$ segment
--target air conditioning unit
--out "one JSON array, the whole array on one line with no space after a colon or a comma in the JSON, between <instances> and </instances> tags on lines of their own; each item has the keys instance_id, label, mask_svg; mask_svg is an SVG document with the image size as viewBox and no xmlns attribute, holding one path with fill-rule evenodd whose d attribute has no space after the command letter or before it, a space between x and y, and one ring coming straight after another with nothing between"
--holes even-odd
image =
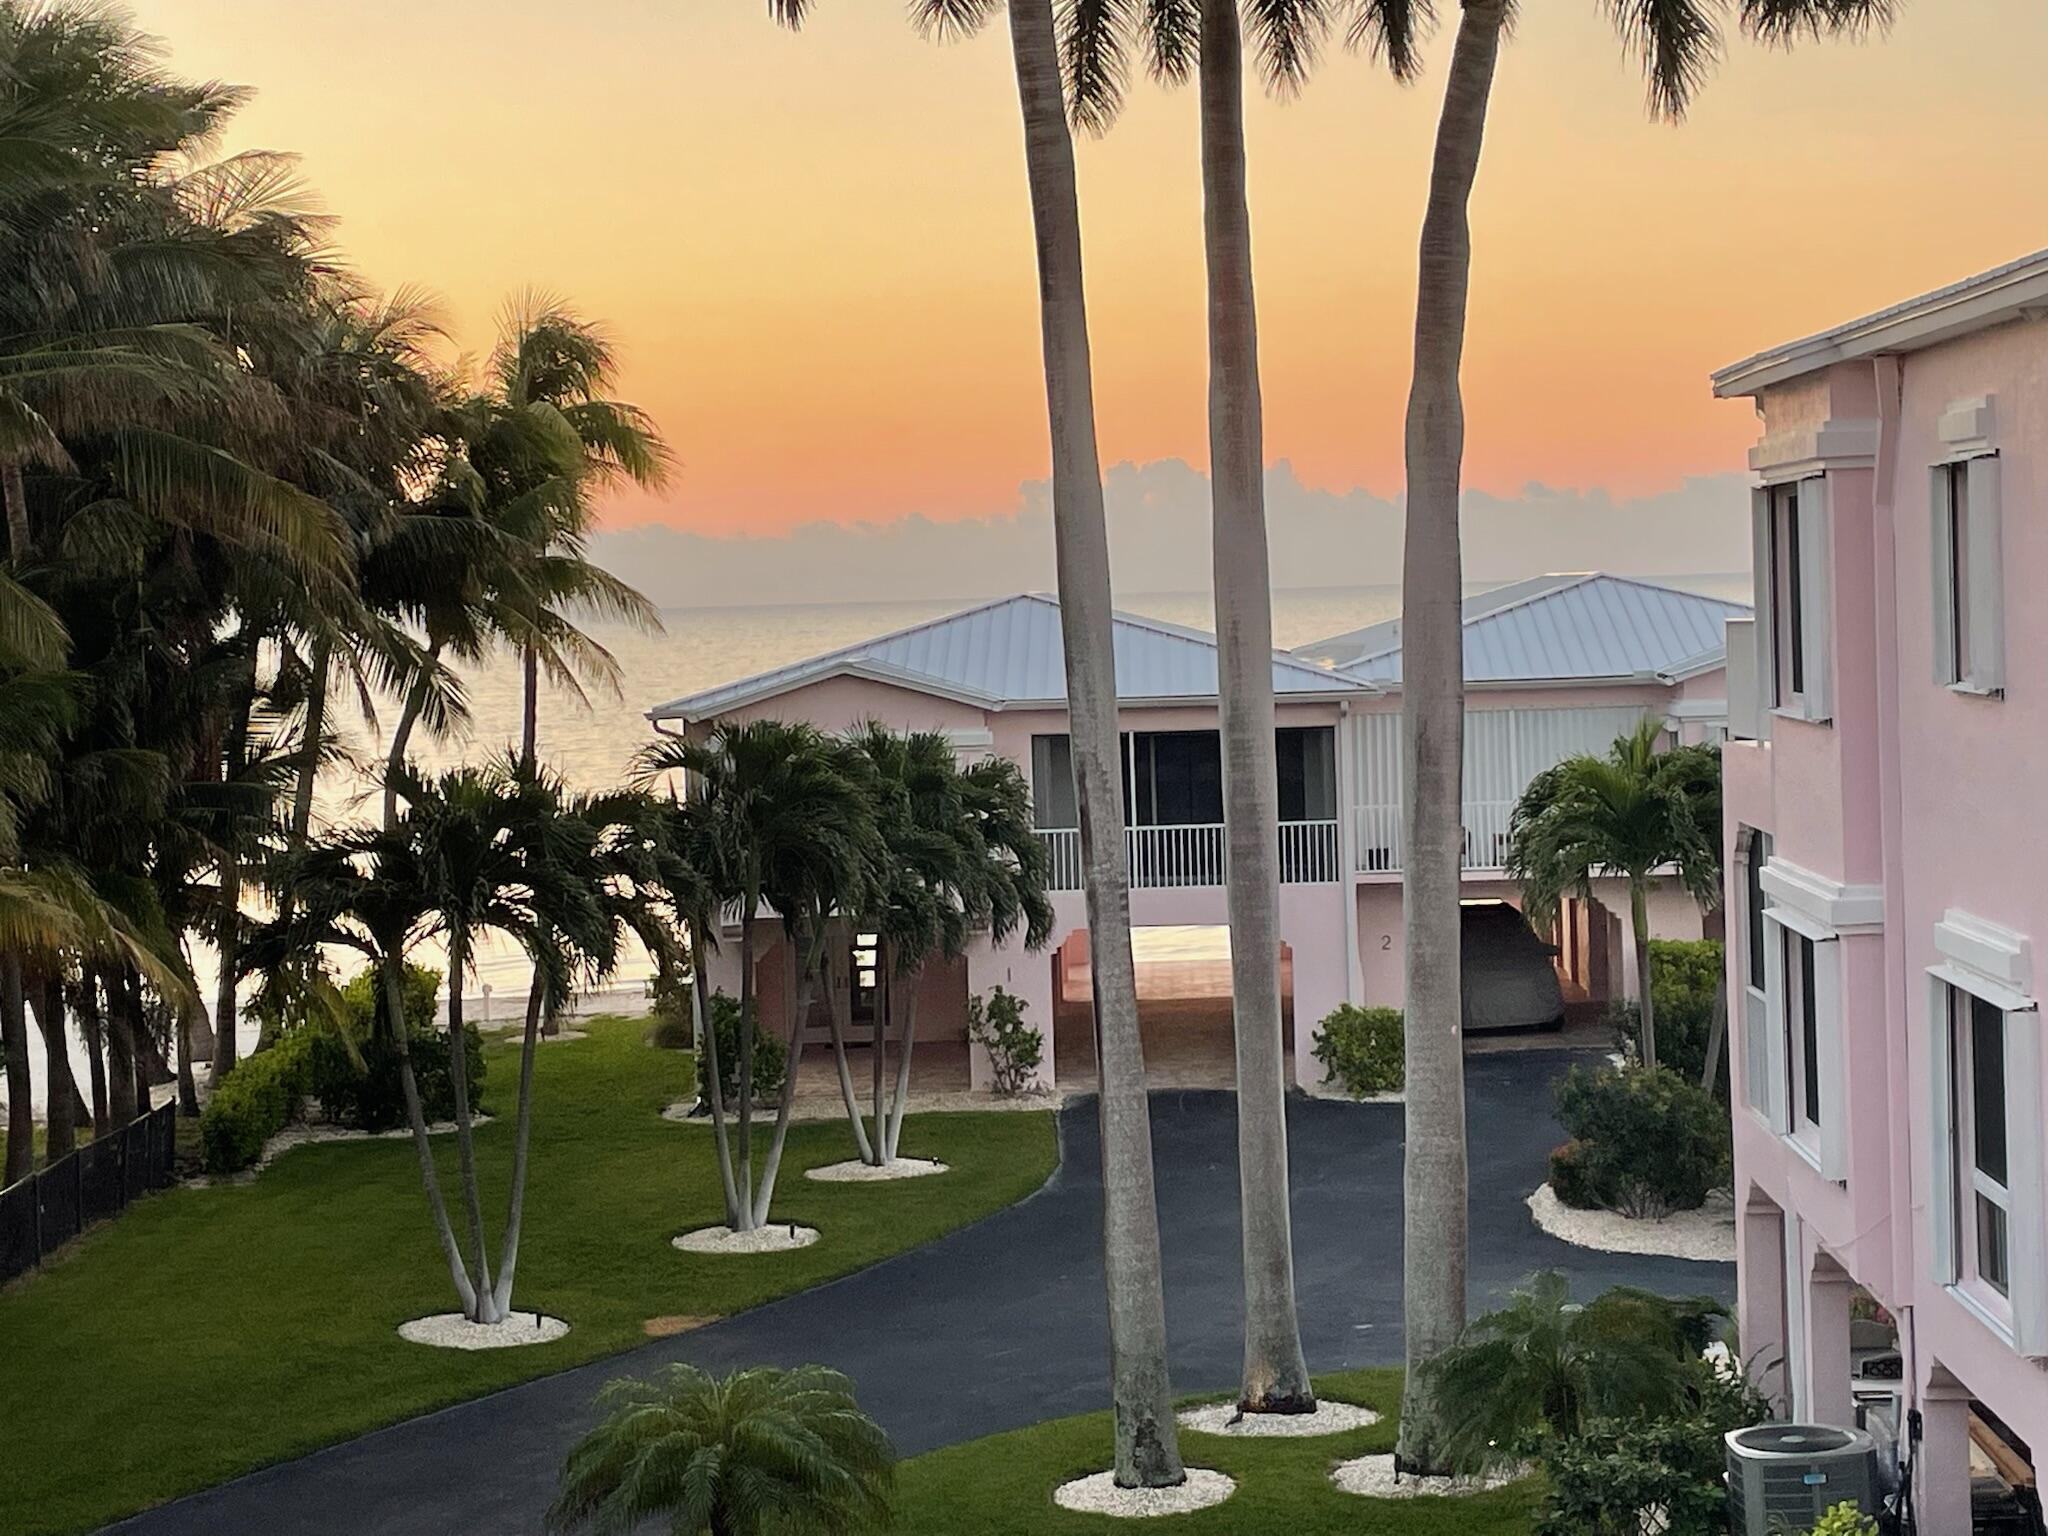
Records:
<instances>
[{"instance_id":1,"label":"air conditioning unit","mask_svg":"<svg viewBox=\"0 0 2048 1536\"><path fill-rule=\"evenodd\" d=\"M1878 1499L1873 1438L1866 1432L1819 1425L1768 1424L1732 1431L1726 1437L1732 1536L1773 1536L1786 1529L1807 1530L1828 1510L1846 1501L1865 1513L1875 1513Z\"/></svg>"}]
</instances>

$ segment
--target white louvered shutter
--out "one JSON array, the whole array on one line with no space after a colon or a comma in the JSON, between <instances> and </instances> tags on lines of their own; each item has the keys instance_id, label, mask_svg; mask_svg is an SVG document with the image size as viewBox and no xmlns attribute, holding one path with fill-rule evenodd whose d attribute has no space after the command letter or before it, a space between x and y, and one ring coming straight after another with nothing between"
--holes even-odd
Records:
<instances>
[{"instance_id":1,"label":"white louvered shutter","mask_svg":"<svg viewBox=\"0 0 2048 1536\"><path fill-rule=\"evenodd\" d=\"M2011 1290L2016 1348L2025 1356L2048 1359L2048 1189L2044 1189L2044 1134L2043 1130L2041 1020L2038 1007L2005 1014L2008 1151L2008 1186L2010 1197Z\"/></svg>"},{"instance_id":2,"label":"white louvered shutter","mask_svg":"<svg viewBox=\"0 0 2048 1536\"><path fill-rule=\"evenodd\" d=\"M1950 466L1938 463L1930 469L1930 539L1932 674L1935 684L1945 686L1955 683L1960 677L1955 645L1955 594L1954 545L1950 524L1955 513L1950 496Z\"/></svg>"},{"instance_id":3,"label":"white louvered shutter","mask_svg":"<svg viewBox=\"0 0 2048 1536\"><path fill-rule=\"evenodd\" d=\"M1967 507L1956 511L1967 519L1965 546L1968 568L1962 575L1967 584L1969 631L1968 684L1985 692L2004 689L2003 577L2000 496L2000 459L1994 455L1969 460L1967 474Z\"/></svg>"},{"instance_id":4,"label":"white louvered shutter","mask_svg":"<svg viewBox=\"0 0 2048 1536\"><path fill-rule=\"evenodd\" d=\"M1828 487L1825 475L1800 481L1797 488L1801 598L1805 718L1817 721L1832 720L1831 678L1832 612L1830 597L1831 548Z\"/></svg>"},{"instance_id":5,"label":"white louvered shutter","mask_svg":"<svg viewBox=\"0 0 2048 1536\"><path fill-rule=\"evenodd\" d=\"M1929 1249L1933 1277L1939 1285L1955 1284L1959 1277L1956 1198L1958 1177L1954 1111L1954 1072L1955 1056L1950 988L1940 977L1929 976L1927 990L1930 1067L1930 1154Z\"/></svg>"}]
</instances>

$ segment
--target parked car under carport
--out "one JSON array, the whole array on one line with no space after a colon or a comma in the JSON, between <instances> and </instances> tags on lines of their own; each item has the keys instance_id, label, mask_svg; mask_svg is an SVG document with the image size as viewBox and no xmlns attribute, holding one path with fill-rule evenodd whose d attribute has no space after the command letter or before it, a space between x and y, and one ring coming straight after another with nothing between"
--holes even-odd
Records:
<instances>
[{"instance_id":1,"label":"parked car under carport","mask_svg":"<svg viewBox=\"0 0 2048 1536\"><path fill-rule=\"evenodd\" d=\"M1521 911L1503 900L1466 901L1461 910L1462 1016L1466 1033L1512 1030L1557 1030L1564 1024L1565 1004L1554 963L1558 949L1537 936Z\"/></svg>"}]
</instances>

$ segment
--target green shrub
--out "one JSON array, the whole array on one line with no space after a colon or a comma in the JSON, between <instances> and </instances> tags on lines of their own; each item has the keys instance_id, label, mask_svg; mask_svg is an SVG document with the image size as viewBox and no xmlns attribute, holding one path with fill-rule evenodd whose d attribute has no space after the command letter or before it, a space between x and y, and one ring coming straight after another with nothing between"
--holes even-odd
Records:
<instances>
[{"instance_id":1,"label":"green shrub","mask_svg":"<svg viewBox=\"0 0 2048 1536\"><path fill-rule=\"evenodd\" d=\"M1531 1536L1639 1536L1653 1528L1668 1536L1722 1536L1728 1528L1724 1437L1728 1432L1769 1418L1769 1404L1738 1374L1724 1374L1705 1361L1692 1361L1693 1383L1684 1413L1663 1417L1602 1418L1586 1425L1580 1434L1539 1441L1534 1446L1546 1474L1547 1494ZM1661 1509L1664 1524L1645 1522L1646 1511Z\"/></svg>"},{"instance_id":2,"label":"green shrub","mask_svg":"<svg viewBox=\"0 0 2048 1536\"><path fill-rule=\"evenodd\" d=\"M378 1132L407 1124L397 1041L389 1026L374 973L366 969L342 987L346 1038L328 1029L310 1033L310 1093L330 1121L352 1128ZM407 964L402 985L404 1011L414 1073L425 1119L431 1123L453 1119L454 1101L447 1032L435 1025L440 972ZM472 1112L482 1112L485 1077L481 1036L473 1026L465 1026L465 1056Z\"/></svg>"},{"instance_id":3,"label":"green shrub","mask_svg":"<svg viewBox=\"0 0 2048 1536\"><path fill-rule=\"evenodd\" d=\"M723 1105L736 1106L739 1092L740 1004L723 992L714 992L710 1000L710 1023L716 1038ZM753 1084L755 1103L779 1101L784 1079L786 1048L782 1040L771 1032L757 1027L755 1033ZM708 1051L697 1056L696 1069L699 1107L708 1107L710 1102L710 1066Z\"/></svg>"},{"instance_id":4,"label":"green shrub","mask_svg":"<svg viewBox=\"0 0 2048 1536\"><path fill-rule=\"evenodd\" d=\"M1724 945L1717 941L1652 940L1649 946L1659 1062L1695 1084L1703 1079L1712 1026L1713 1002L1725 959ZM1634 998L1611 1003L1606 1016L1620 1050L1633 1059L1640 1060L1640 1010ZM1725 1037L1714 1084L1717 1096L1725 1105L1728 1093L1727 1043Z\"/></svg>"},{"instance_id":5,"label":"green shrub","mask_svg":"<svg viewBox=\"0 0 2048 1536\"><path fill-rule=\"evenodd\" d=\"M972 995L967 1002L967 1036L989 1054L994 1080L994 1091L1001 1096L1015 1095L1029 1085L1043 1057L1043 1033L1022 1021L1028 1004L998 986L985 999Z\"/></svg>"},{"instance_id":6,"label":"green shrub","mask_svg":"<svg viewBox=\"0 0 2048 1536\"><path fill-rule=\"evenodd\" d=\"M653 982L651 1015L652 1023L648 1038L651 1044L660 1049L687 1050L694 1045L692 985L688 982L658 974Z\"/></svg>"},{"instance_id":7,"label":"green shrub","mask_svg":"<svg viewBox=\"0 0 2048 1536\"><path fill-rule=\"evenodd\" d=\"M1402 1012L1387 1007L1360 1007L1346 1002L1323 1018L1312 1053L1324 1069L1324 1083L1335 1083L1352 1098L1402 1091L1405 1069Z\"/></svg>"},{"instance_id":8,"label":"green shrub","mask_svg":"<svg viewBox=\"0 0 2048 1536\"><path fill-rule=\"evenodd\" d=\"M1575 1065L1556 1090L1557 1113L1571 1139L1552 1158L1553 1188L1562 1202L1582 1208L1607 1208L1631 1216L1660 1217L1673 1211L1695 1209L1729 1177L1730 1131L1726 1111L1706 1092L1667 1068L1592 1069Z\"/></svg>"},{"instance_id":9,"label":"green shrub","mask_svg":"<svg viewBox=\"0 0 2048 1536\"><path fill-rule=\"evenodd\" d=\"M1829 1508L1813 1527L1810 1536L1878 1536L1879 1527L1874 1519L1860 1511L1853 1502L1844 1501Z\"/></svg>"},{"instance_id":10,"label":"green shrub","mask_svg":"<svg viewBox=\"0 0 2048 1536\"><path fill-rule=\"evenodd\" d=\"M202 1160L207 1172L222 1176L254 1165L267 1141L297 1116L310 1084L309 1057L313 1034L301 1032L284 1036L276 1045L248 1056L234 1066L208 1100L199 1120Z\"/></svg>"}]
</instances>

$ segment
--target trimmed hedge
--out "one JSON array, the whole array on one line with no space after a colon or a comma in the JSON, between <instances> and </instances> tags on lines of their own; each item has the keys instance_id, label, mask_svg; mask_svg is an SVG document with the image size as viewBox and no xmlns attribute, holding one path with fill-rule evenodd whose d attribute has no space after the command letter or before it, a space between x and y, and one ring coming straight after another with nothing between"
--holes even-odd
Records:
<instances>
[{"instance_id":1,"label":"trimmed hedge","mask_svg":"<svg viewBox=\"0 0 2048 1536\"><path fill-rule=\"evenodd\" d=\"M209 1174L224 1175L245 1169L255 1164L266 1142L296 1116L311 1084L310 1057L311 1034L303 1031L287 1035L275 1045L238 1061L211 1096L199 1119L203 1163Z\"/></svg>"},{"instance_id":2,"label":"trimmed hedge","mask_svg":"<svg viewBox=\"0 0 2048 1536\"><path fill-rule=\"evenodd\" d=\"M1712 1026L1713 1000L1726 958L1723 944L1713 940L1686 941L1653 939L1649 944L1653 998L1656 1010L1659 1064L1698 1084L1703 1077ZM1611 1004L1608 1015L1618 1046L1629 1057L1640 1059L1640 1015L1634 998ZM1728 1102L1728 1051L1725 1039L1713 1091L1724 1105Z\"/></svg>"},{"instance_id":3,"label":"trimmed hedge","mask_svg":"<svg viewBox=\"0 0 2048 1536\"><path fill-rule=\"evenodd\" d=\"M1701 1206L1710 1192L1727 1181L1730 1161L1730 1130L1726 1113L1712 1096L1666 1067L1613 1069L1574 1066L1556 1089L1556 1111L1571 1139L1551 1154L1551 1183L1561 1203L1580 1209L1608 1208L1630 1216L1653 1218Z\"/></svg>"},{"instance_id":4,"label":"trimmed hedge","mask_svg":"<svg viewBox=\"0 0 2048 1536\"><path fill-rule=\"evenodd\" d=\"M1324 1083L1334 1083L1352 1098L1402 1091L1406 1077L1402 1011L1384 1007L1362 1007L1347 1003L1333 1010L1321 1023L1312 1053L1324 1069Z\"/></svg>"}]
</instances>

